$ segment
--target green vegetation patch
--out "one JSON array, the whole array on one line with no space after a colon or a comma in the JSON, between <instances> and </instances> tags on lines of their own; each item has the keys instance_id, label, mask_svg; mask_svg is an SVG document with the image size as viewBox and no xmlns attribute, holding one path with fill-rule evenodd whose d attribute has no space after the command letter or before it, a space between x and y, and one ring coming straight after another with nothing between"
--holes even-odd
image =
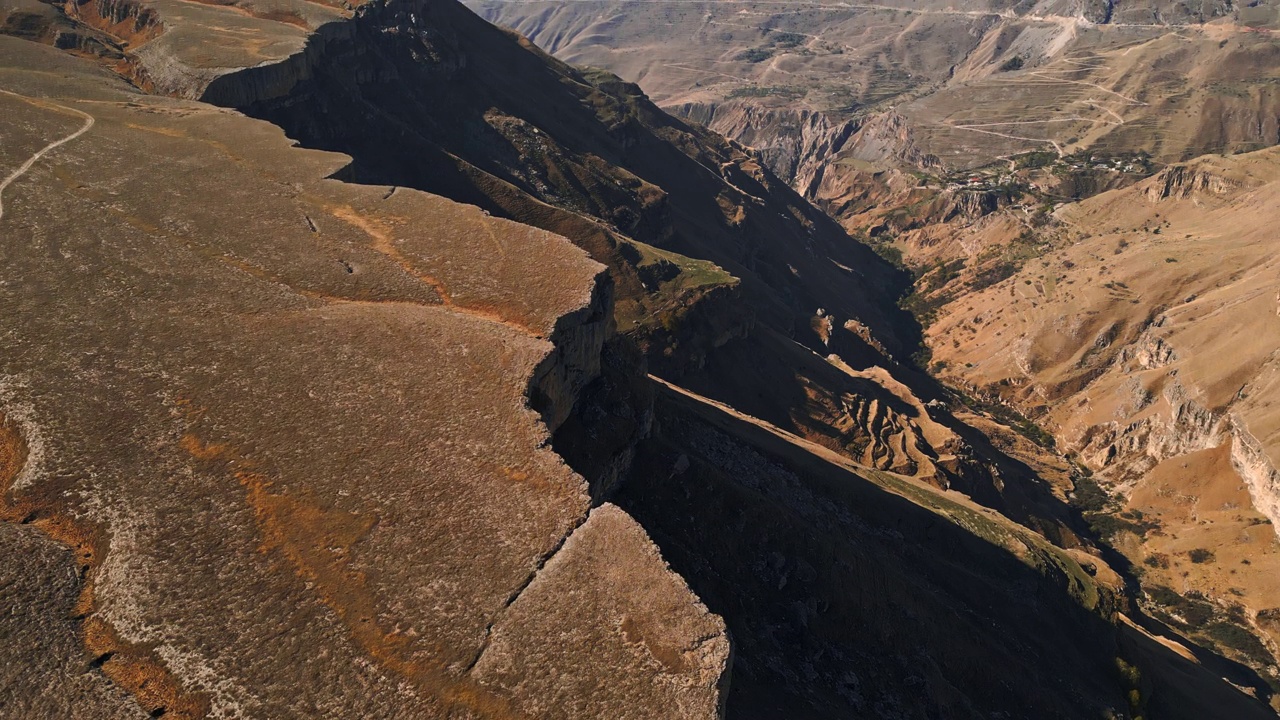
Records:
<instances>
[{"instance_id":1,"label":"green vegetation patch","mask_svg":"<svg viewBox=\"0 0 1280 720\"><path fill-rule=\"evenodd\" d=\"M1236 623L1223 621L1211 624L1205 630L1206 634L1219 644L1237 651L1254 663L1260 665L1268 665L1274 662L1271 654L1263 643L1250 631Z\"/></svg>"},{"instance_id":2,"label":"green vegetation patch","mask_svg":"<svg viewBox=\"0 0 1280 720\"><path fill-rule=\"evenodd\" d=\"M807 92L802 89L789 86L753 86L736 87L725 96L729 98L750 97L762 98L767 97L774 97L793 100L803 98Z\"/></svg>"},{"instance_id":3,"label":"green vegetation patch","mask_svg":"<svg viewBox=\"0 0 1280 720\"><path fill-rule=\"evenodd\" d=\"M739 54L737 59L750 63L758 63L768 59L773 56L773 50L768 48L751 48Z\"/></svg>"},{"instance_id":4,"label":"green vegetation patch","mask_svg":"<svg viewBox=\"0 0 1280 720\"><path fill-rule=\"evenodd\" d=\"M638 303L618 303L616 317L619 330L626 332L661 327L670 331L679 309L685 306L691 294L704 293L716 287L738 285L739 279L710 261L692 258L635 241L620 245L620 252L634 267L648 291Z\"/></svg>"},{"instance_id":5,"label":"green vegetation patch","mask_svg":"<svg viewBox=\"0 0 1280 720\"><path fill-rule=\"evenodd\" d=\"M1004 62L998 69L1002 72L1006 72L1019 70L1024 67L1025 61L1022 56L1013 56Z\"/></svg>"},{"instance_id":6,"label":"green vegetation patch","mask_svg":"<svg viewBox=\"0 0 1280 720\"><path fill-rule=\"evenodd\" d=\"M1070 496L1073 505L1085 512L1103 512L1111 503L1113 498L1091 477L1081 476L1074 479L1074 487Z\"/></svg>"},{"instance_id":7,"label":"green vegetation patch","mask_svg":"<svg viewBox=\"0 0 1280 720\"><path fill-rule=\"evenodd\" d=\"M1156 519L1146 517L1140 510L1131 510L1120 513L1100 512L1084 512L1084 517L1095 534L1105 540L1109 541L1122 532L1129 532L1141 537L1162 527Z\"/></svg>"},{"instance_id":8,"label":"green vegetation patch","mask_svg":"<svg viewBox=\"0 0 1280 720\"><path fill-rule=\"evenodd\" d=\"M939 260L936 264L919 274L912 293L900 301L900 306L912 313L922 327L927 327L935 321L939 310L955 298L952 294L945 292L945 288L954 280L960 277L965 265L965 258L959 258L949 261Z\"/></svg>"},{"instance_id":9,"label":"green vegetation patch","mask_svg":"<svg viewBox=\"0 0 1280 720\"><path fill-rule=\"evenodd\" d=\"M991 401L971 396L957 390L952 390L958 399L973 411L988 415L1000 423L1012 429L1043 448L1052 449L1056 446L1056 439L1048 432L1039 426L1033 421L1011 407L999 401Z\"/></svg>"},{"instance_id":10,"label":"green vegetation patch","mask_svg":"<svg viewBox=\"0 0 1280 720\"><path fill-rule=\"evenodd\" d=\"M1216 558L1215 554L1211 550L1204 548L1197 548L1189 551L1188 556L1191 562L1197 564L1204 564L1214 562Z\"/></svg>"},{"instance_id":11,"label":"green vegetation patch","mask_svg":"<svg viewBox=\"0 0 1280 720\"><path fill-rule=\"evenodd\" d=\"M770 34L770 39L775 46L785 48L791 48L796 47L805 42L807 36L797 33L782 31L775 31Z\"/></svg>"},{"instance_id":12,"label":"green vegetation patch","mask_svg":"<svg viewBox=\"0 0 1280 720\"><path fill-rule=\"evenodd\" d=\"M1056 152L1039 150L1018 155L1013 158L1016 167L1020 169L1032 169L1048 167L1054 164L1059 159Z\"/></svg>"},{"instance_id":13,"label":"green vegetation patch","mask_svg":"<svg viewBox=\"0 0 1280 720\"><path fill-rule=\"evenodd\" d=\"M1018 273L1028 261L1042 256L1050 244L1034 231L1028 228L1021 233L1014 241L1003 247L992 247L980 254L976 260L979 269L970 282L970 288L976 292L1000 283ZM1048 224L1048 211L1041 207L1033 219L1033 224Z\"/></svg>"},{"instance_id":14,"label":"green vegetation patch","mask_svg":"<svg viewBox=\"0 0 1280 720\"><path fill-rule=\"evenodd\" d=\"M672 278L663 284L663 291L683 290L715 285L737 285L739 279L710 261L693 258L638 242L632 242L631 247L638 251L639 260L635 263L638 269L660 264L671 264L679 271Z\"/></svg>"}]
</instances>

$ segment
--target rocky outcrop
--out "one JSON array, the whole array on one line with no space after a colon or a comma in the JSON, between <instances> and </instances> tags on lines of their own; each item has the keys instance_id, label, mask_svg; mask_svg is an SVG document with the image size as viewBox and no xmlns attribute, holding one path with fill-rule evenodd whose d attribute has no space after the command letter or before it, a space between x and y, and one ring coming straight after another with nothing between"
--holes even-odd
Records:
<instances>
[{"instance_id":1,"label":"rocky outcrop","mask_svg":"<svg viewBox=\"0 0 1280 720\"><path fill-rule=\"evenodd\" d=\"M611 268L621 329L646 355L650 372L674 380L687 380L726 402L746 392L766 398L771 420L793 415L803 424L833 420L813 418L803 381L785 359L799 343L815 347L823 343L806 328L810 312L819 307L855 321L861 333L848 343L860 363L875 354L881 362L909 345L913 327L896 306L894 285L906 279L805 202L740 147L660 113L635 86L602 72L563 67L451 5L378 1L357 10L351 38L327 39L324 27L288 65L292 71L257 66L227 75L210 85L204 97L271 120L308 143L355 156L343 179L409 186L440 193L567 236ZM599 408L578 416L557 438L555 446L592 480L592 495L607 494L622 466L591 450L576 451L574 443L614 445L642 424L615 392L636 397L626 381L609 380L591 392ZM422 103L402 92L406 84L448 103ZM549 396L568 394L538 389L533 404L541 409ZM745 355L737 344L744 341L765 357ZM553 429L565 421L564 411L548 416ZM811 117L814 129L827 121Z\"/></svg>"},{"instance_id":2,"label":"rocky outcrop","mask_svg":"<svg viewBox=\"0 0 1280 720\"><path fill-rule=\"evenodd\" d=\"M1164 367L1169 365L1178 359L1175 350L1165 339L1162 335L1149 328L1133 343L1122 348L1118 356L1118 362L1134 362L1137 367L1144 369L1155 369ZM1159 323L1153 327L1158 328L1163 324Z\"/></svg>"},{"instance_id":3,"label":"rocky outcrop","mask_svg":"<svg viewBox=\"0 0 1280 720\"><path fill-rule=\"evenodd\" d=\"M159 36L165 29L158 12L136 0L67 0L64 9L67 15L92 27L109 33L127 45L141 45Z\"/></svg>"},{"instance_id":4,"label":"rocky outcrop","mask_svg":"<svg viewBox=\"0 0 1280 720\"><path fill-rule=\"evenodd\" d=\"M584 388L599 376L601 368L601 358L605 342L614 334L612 284L607 273L602 271L593 281L590 301L583 307L558 319L548 339L554 348L535 370L529 382L530 405L540 413L549 431L553 434L570 415Z\"/></svg>"},{"instance_id":5,"label":"rocky outcrop","mask_svg":"<svg viewBox=\"0 0 1280 720\"><path fill-rule=\"evenodd\" d=\"M661 376L678 378L686 373L705 370L708 357L733 340L745 337L753 330L756 318L744 305L741 286L734 285L716 287L687 297L659 317L659 327L645 336L640 343L650 357L650 367Z\"/></svg>"},{"instance_id":6,"label":"rocky outcrop","mask_svg":"<svg viewBox=\"0 0 1280 720\"><path fill-rule=\"evenodd\" d=\"M1231 415L1231 465L1245 482L1255 508L1269 518L1280 536L1280 474L1277 470L1273 461L1259 442L1249 431L1246 425L1238 416Z\"/></svg>"},{"instance_id":7,"label":"rocky outcrop","mask_svg":"<svg viewBox=\"0 0 1280 720\"><path fill-rule=\"evenodd\" d=\"M99 660L85 658L75 617L79 591L74 554L33 526L0 522L0 601L7 610L0 619L0 634L9 646L21 648L21 661L6 661L0 667L0 715L11 718L62 717L91 717L106 720L142 720L150 715L127 694L95 669Z\"/></svg>"},{"instance_id":8,"label":"rocky outcrop","mask_svg":"<svg viewBox=\"0 0 1280 720\"><path fill-rule=\"evenodd\" d=\"M324 24L307 36L300 50L276 61L245 68L231 68L201 72L179 68L174 59L161 57L149 58L148 66L173 67L173 73L171 82L157 84L157 89L166 94L197 99L216 105L227 107L242 107L255 103L281 99L312 77L316 67L326 55L326 50L334 43L354 41L357 34L357 25L345 20ZM372 81L373 76L357 76L357 80ZM165 77L163 70L151 70L152 74Z\"/></svg>"},{"instance_id":9,"label":"rocky outcrop","mask_svg":"<svg viewBox=\"0 0 1280 720\"><path fill-rule=\"evenodd\" d=\"M519 696L537 699L525 705L532 717L556 717L567 711L581 717L630 719L652 717L646 708L664 707L669 718L722 718L724 695L728 688L729 642L723 621L697 600L680 576L672 572L643 528L624 511L608 503L594 509L585 523L573 533L492 628L487 645L475 664L474 674L482 682L510 688ZM599 667L609 667L614 677L607 692L600 692ZM582 623L582 613L612 618L611 626ZM555 672L530 674L527 667L555 668ZM588 650L566 654L565 645Z\"/></svg>"},{"instance_id":10,"label":"rocky outcrop","mask_svg":"<svg viewBox=\"0 0 1280 720\"><path fill-rule=\"evenodd\" d=\"M1110 678L1115 645L1103 616L1114 610L1116 597L1075 563L1023 528L890 475L847 464L839 456L676 388L659 388L656 433L642 445L636 468L616 502L648 527L665 554L714 612L724 616L735 641L733 681L728 694L728 717L930 717L982 718L1004 712L1016 717L1090 717L1122 703ZM1007 666L1030 683L1005 683ZM988 633L989 626L1027 631Z\"/></svg>"},{"instance_id":11,"label":"rocky outcrop","mask_svg":"<svg viewBox=\"0 0 1280 720\"><path fill-rule=\"evenodd\" d=\"M720 103L686 103L665 108L674 114L701 124L733 140L751 148L773 172L807 198L821 175L823 166L838 155L858 127L857 122L817 111L784 107L767 107L739 101L728 101Z\"/></svg>"},{"instance_id":12,"label":"rocky outcrop","mask_svg":"<svg viewBox=\"0 0 1280 720\"><path fill-rule=\"evenodd\" d=\"M1197 166L1187 165L1176 165L1165 169L1149 182L1145 194L1146 199L1152 203L1170 199L1185 199L1197 193L1208 193L1216 195L1223 195L1238 186L1238 182L1228 179L1208 166L1203 164Z\"/></svg>"},{"instance_id":13,"label":"rocky outcrop","mask_svg":"<svg viewBox=\"0 0 1280 720\"><path fill-rule=\"evenodd\" d=\"M902 414L892 411L876 398L849 395L842 398L843 415L836 427L844 432L848 440L847 451L857 461L868 466L908 475L921 475L930 480L939 482L934 464L937 459L935 452L924 439L917 424Z\"/></svg>"},{"instance_id":14,"label":"rocky outcrop","mask_svg":"<svg viewBox=\"0 0 1280 720\"><path fill-rule=\"evenodd\" d=\"M1230 407L1209 409L1196 399L1196 392L1183 385L1176 369L1165 377L1159 399L1166 412L1155 411L1157 398L1136 379L1125 386L1133 399L1119 405L1118 416L1140 418L1132 421L1119 420L1086 428L1076 443L1083 459L1119 484L1122 491L1162 461L1229 444L1232 466L1245 482L1255 508L1276 523L1280 523L1280 474L1258 440L1250 433L1244 419ZM1153 370L1167 367L1178 361L1178 353L1159 331L1166 321L1158 319L1133 342L1120 350L1115 362L1142 370Z\"/></svg>"},{"instance_id":15,"label":"rocky outcrop","mask_svg":"<svg viewBox=\"0 0 1280 720\"><path fill-rule=\"evenodd\" d=\"M1167 459L1219 446L1228 439L1233 424L1226 415L1214 412L1197 402L1180 382L1172 380L1165 386L1162 395L1169 408L1168 415L1153 413L1133 421L1120 420L1088 428L1077 443L1082 457L1092 466L1105 472L1117 482L1123 483L1135 481L1160 462ZM1134 391L1142 394L1135 401L1135 407L1146 407L1151 400L1138 388Z\"/></svg>"},{"instance_id":16,"label":"rocky outcrop","mask_svg":"<svg viewBox=\"0 0 1280 720\"><path fill-rule=\"evenodd\" d=\"M909 121L902 115L892 110L876 116L861 126L850 144L848 156L870 162L887 162L896 160L908 166L927 168L935 168L940 166L939 159L923 151L916 143L915 134Z\"/></svg>"}]
</instances>

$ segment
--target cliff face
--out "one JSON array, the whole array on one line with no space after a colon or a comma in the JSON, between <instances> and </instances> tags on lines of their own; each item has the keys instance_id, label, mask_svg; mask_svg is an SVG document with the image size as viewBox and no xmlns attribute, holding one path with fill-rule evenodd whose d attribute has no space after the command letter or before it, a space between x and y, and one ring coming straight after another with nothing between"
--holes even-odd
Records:
<instances>
[{"instance_id":1,"label":"cliff face","mask_svg":"<svg viewBox=\"0 0 1280 720\"><path fill-rule=\"evenodd\" d=\"M414 187L442 194L565 235L610 267L617 288L618 328L645 352L652 372L885 469L903 470L939 484L997 488L992 468L1007 463L1001 452L971 451L962 423L950 428L933 422L920 409L933 391L896 361L914 346L914 323L895 304L906 276L856 242L741 149L708 132L664 115L634 86L599 71L580 71L559 63L452 4L373 3L359 9L346 37L322 31L281 68L256 67L225 75L206 89L205 98L240 105L246 112L271 120L308 144L349 153L354 162L340 174L345 179ZM890 153L884 139L906 131L892 122L870 125L855 140L858 153ZM1047 527L1063 527L1064 519L1049 501L1025 504L1020 516L1044 516ZM1030 472L1017 472L1018 483L1038 484ZM857 374L870 366L888 367L887 373ZM405 96L406 84L422 93Z\"/></svg>"},{"instance_id":2,"label":"cliff face","mask_svg":"<svg viewBox=\"0 0 1280 720\"><path fill-rule=\"evenodd\" d=\"M773 172L807 198L813 199L812 190L822 176L824 166L839 154L858 127L858 123L824 113L803 109L762 107L740 101L722 103L685 103L666 108L672 113L705 126L752 149Z\"/></svg>"},{"instance_id":3,"label":"cliff face","mask_svg":"<svg viewBox=\"0 0 1280 720\"><path fill-rule=\"evenodd\" d=\"M321 34L283 68L253 68L219 79L204 92L205 99L272 120L306 143L350 153L355 160L344 177L431 190L565 234L614 269L620 300L644 307L643 319L666 308L656 298L681 294L681 286L727 284L731 273L753 291L743 297L764 321L786 330L820 306L861 318L886 338L894 337L896 279L888 265L857 244L744 152L705 130L684 124L659 111L635 86L604 73L571 69L480 20L454 3L401 3L365 4L350 25L356 37L336 41ZM856 280L805 257L804 244L811 244L861 274ZM425 96L448 99L426 104L398 91L407 82ZM653 267L663 262L651 249L670 254L671 277ZM292 77L287 92L272 78ZM724 274L689 259L714 262ZM778 269L790 264L806 279Z\"/></svg>"},{"instance_id":4,"label":"cliff face","mask_svg":"<svg viewBox=\"0 0 1280 720\"><path fill-rule=\"evenodd\" d=\"M914 326L895 303L904 276L850 237L740 148L659 112L636 87L606 74L576 70L555 61L451 4L375 3L359 9L348 38L322 32L284 67L254 67L219 78L203 95L271 120L311 145L350 153L355 161L341 173L346 179L412 186L477 204L492 212L563 233L610 267L618 292L617 326L646 353L651 371L777 422L861 458L873 437L880 447L867 455L876 466L918 472L944 485L957 474L922 458L948 458L958 443L950 430L926 436L910 429L919 410L896 403L880 403L878 413L916 440L899 444L872 414L847 413L840 407L863 402L856 395L912 392L904 381L854 377L825 359L834 353L854 367L891 366L913 345ZM429 103L401 92L405 84L420 89L421 96L449 100ZM857 144L869 148L880 131L872 128Z\"/></svg>"},{"instance_id":5,"label":"cliff face","mask_svg":"<svg viewBox=\"0 0 1280 720\"><path fill-rule=\"evenodd\" d=\"M1193 654L1176 643L1136 630L1120 636L1101 618L1125 609L1121 579L1090 554L1054 547L1030 531L955 494L942 495L894 475L866 471L821 448L676 387L659 387L654 435L641 446L634 472L616 500L646 526L667 557L712 609L724 617L735 640L734 679L728 694L728 717L750 719L786 716L924 718L937 716L980 718L1003 712L1019 717L1070 718L1159 712L1161 717L1271 716L1267 709L1218 678L1234 672L1204 656L1194 664L1178 660ZM1142 665L1139 689L1115 681L1116 659ZM1117 693L1137 699L1138 711ZM1008 683L1009 672L1028 682Z\"/></svg>"}]
</instances>

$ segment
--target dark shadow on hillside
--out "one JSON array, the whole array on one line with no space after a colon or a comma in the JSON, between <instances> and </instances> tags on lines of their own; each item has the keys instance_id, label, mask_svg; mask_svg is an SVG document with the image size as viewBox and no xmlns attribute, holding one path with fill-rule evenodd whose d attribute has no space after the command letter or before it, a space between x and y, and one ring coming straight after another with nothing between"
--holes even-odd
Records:
<instances>
[{"instance_id":1,"label":"dark shadow on hillside","mask_svg":"<svg viewBox=\"0 0 1280 720\"><path fill-rule=\"evenodd\" d=\"M1096 718L1107 708L1127 713L1126 686L1114 663L1118 655L1131 659L1114 626L1070 598L1085 594L1079 572L1047 560L1047 550L1032 550L1040 569L1029 567L1004 548L1008 537L998 520L975 511L950 508L947 519L741 419L663 388L658 391L656 435L643 445L629 479L614 499L644 525L667 559L711 608L727 620L736 652L727 715L734 720L773 718L976 718L981 717ZM1219 718L1273 718L1265 707L1158 645L1140 651L1156 688L1169 688L1171 673L1191 673L1214 688ZM1204 719L1164 701L1165 718ZM1099 613L1109 612L1105 595Z\"/></svg>"},{"instance_id":2,"label":"dark shadow on hillside","mask_svg":"<svg viewBox=\"0 0 1280 720\"><path fill-rule=\"evenodd\" d=\"M353 160L340 177L351 182L412 187L483 207L490 212L566 235L611 267L618 259L584 243L581 227L564 215L592 218L638 241L715 263L742 280L744 299L764 322L786 333L803 324L818 308L863 321L894 351L913 350L919 340L919 326L894 303L911 279L858 242L736 146L702 128L689 125L659 110L634 86L602 71L574 69L548 56L512 34L491 26L454 1L431 4L425 18L406 18L378 2L362 7L347 32L313 44L303 77L279 94L259 89L279 81L266 69L251 69L217 79L205 96L276 124L304 146L347 153Z\"/></svg>"}]
</instances>

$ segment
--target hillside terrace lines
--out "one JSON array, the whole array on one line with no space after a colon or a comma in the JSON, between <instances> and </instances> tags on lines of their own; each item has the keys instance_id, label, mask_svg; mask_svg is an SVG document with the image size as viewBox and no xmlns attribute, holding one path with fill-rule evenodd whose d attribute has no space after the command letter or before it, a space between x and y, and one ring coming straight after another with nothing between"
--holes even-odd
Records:
<instances>
[{"instance_id":1,"label":"hillside terrace lines","mask_svg":"<svg viewBox=\"0 0 1280 720\"><path fill-rule=\"evenodd\" d=\"M200 5L227 10L251 18L278 22L295 26L305 30L313 29L297 10L284 5L276 9L264 10L254 6L247 6L234 3L219 2L215 0L178 0L179 2ZM336 13L343 17L350 17L353 11L336 4L331 4L314 0L301 0L301 2ZM350 7L354 7L362 3L355 3Z\"/></svg>"},{"instance_id":2,"label":"hillside terrace lines","mask_svg":"<svg viewBox=\"0 0 1280 720\"><path fill-rule=\"evenodd\" d=\"M1093 122L1095 119L1082 117L1077 115L1057 118L1051 118L1040 120L1008 121L968 124L962 124L953 125L953 127L964 128L968 129L989 127L1026 125L1065 122L1073 122L1078 121Z\"/></svg>"},{"instance_id":3,"label":"hillside terrace lines","mask_svg":"<svg viewBox=\"0 0 1280 720\"><path fill-rule=\"evenodd\" d=\"M1272 35L1276 32L1268 28L1258 28L1223 22L1188 24L1108 22L1101 24L1095 23L1080 15L1019 15L1010 10L997 11L983 10L925 9L866 3L830 2L789 2L785 0L761 0L750 2L751 7L776 6L786 8L773 15L802 13L804 9L859 10L921 16L931 15L976 18L997 18L1016 21L1057 25L1074 28L1085 27L1106 30L1119 29L1172 30L1172 34L1186 38L1178 33L1182 30L1195 30L1212 36L1250 33ZM578 4L698 6L712 8L728 7L748 4L742 0L611 0L562 0L566 3ZM546 0L491 0L496 3L511 4L534 4Z\"/></svg>"},{"instance_id":4,"label":"hillside terrace lines","mask_svg":"<svg viewBox=\"0 0 1280 720\"><path fill-rule=\"evenodd\" d=\"M2 94L13 97L37 107L74 114L83 118L85 122L82 126L70 134L65 136L46 145L29 158L0 182L0 220L4 217L3 194L4 190L28 171L33 165L50 152L61 146L81 136L93 127L95 120L91 115L77 109L71 108L47 101L35 99L6 90L0 90Z\"/></svg>"},{"instance_id":5,"label":"hillside terrace lines","mask_svg":"<svg viewBox=\"0 0 1280 720\"><path fill-rule=\"evenodd\" d=\"M1093 98L1087 98L1074 101L1106 114L1098 117L1088 117L1077 114L1033 120L1007 120L983 122L942 122L941 126L967 130L1011 139L1051 145L1061 158L1065 153L1061 144L1053 138L1037 138L999 132L988 128L1078 122L1118 126L1125 124L1126 119L1112 108ZM1063 58L1063 62L1073 65L1078 69L1039 70L1031 71L1027 75L1040 80L1030 82L1021 78L996 78L995 80L1010 86L1017 86L1070 84L1088 87L1105 92L1129 106L1149 106L1146 102L1133 98L1115 90L1093 82L1060 77L1059 74L1078 72L1082 69L1089 70L1107 69L1107 64L1086 64L1084 60L1093 60L1097 57Z\"/></svg>"},{"instance_id":6,"label":"hillside terrace lines","mask_svg":"<svg viewBox=\"0 0 1280 720\"><path fill-rule=\"evenodd\" d=\"M1064 70L1062 71L1034 71L1029 74L1048 80L1052 83L1064 83L1080 85L1094 88L1115 96L1135 106L1147 106L1148 103L1138 100L1111 89L1095 83L1084 81L1055 77L1047 73L1052 72L1073 72L1075 71Z\"/></svg>"},{"instance_id":7,"label":"hillside terrace lines","mask_svg":"<svg viewBox=\"0 0 1280 720\"><path fill-rule=\"evenodd\" d=\"M1084 103L1109 114L1116 119L1116 122L1112 124L1121 125L1125 123L1125 119L1111 108L1103 105L1094 100L1083 100Z\"/></svg>"},{"instance_id":8,"label":"hillside terrace lines","mask_svg":"<svg viewBox=\"0 0 1280 720\"><path fill-rule=\"evenodd\" d=\"M685 65L672 63L663 63L663 66L685 71L690 72L695 72L715 76L724 77L734 81L746 83L753 83L751 79L710 70L703 68L690 67Z\"/></svg>"},{"instance_id":9,"label":"hillside terrace lines","mask_svg":"<svg viewBox=\"0 0 1280 720\"><path fill-rule=\"evenodd\" d=\"M1175 28L1214 29L1219 32L1252 33L1272 34L1270 29L1257 28L1222 22L1198 25L1186 24L1110 22L1101 24L1095 23L1079 15L1043 15L1033 14L1019 15L1010 10L997 11L991 10L927 9L871 3L829 2L789 2L785 0L718 0L562 0L569 3L580 4L643 5L680 5L722 7L739 5L762 6L777 6L790 9L776 14L804 12L793 8L804 8L842 10L862 10L880 12L901 13L905 15L927 15L981 18L991 17L1028 22L1062 25L1080 25L1097 28L1153 29L1164 30ZM493 0L497 2L515 4L532 4L544 0Z\"/></svg>"},{"instance_id":10,"label":"hillside terrace lines","mask_svg":"<svg viewBox=\"0 0 1280 720\"><path fill-rule=\"evenodd\" d=\"M1061 158L1065 155L1065 151L1057 141L1046 138L1037 138L1020 136L983 129L979 126L975 126L959 125L947 123L938 123L939 126L970 131L1009 139L1046 144L1050 144Z\"/></svg>"},{"instance_id":11,"label":"hillside terrace lines","mask_svg":"<svg viewBox=\"0 0 1280 720\"><path fill-rule=\"evenodd\" d=\"M1077 115L1039 120L1007 121L967 124L947 123L940 123L942 126L988 134L1006 138L1048 144L1052 146L1061 158L1064 154L1064 149L1056 140L1049 138L1034 138L1003 133L984 129L996 127L1051 124L1056 123L1084 122L1095 124L1121 125L1125 122L1123 118L1110 109L1098 105L1092 101L1085 101L1086 103L1110 114L1117 119L1113 121L1102 118L1089 118Z\"/></svg>"}]
</instances>

